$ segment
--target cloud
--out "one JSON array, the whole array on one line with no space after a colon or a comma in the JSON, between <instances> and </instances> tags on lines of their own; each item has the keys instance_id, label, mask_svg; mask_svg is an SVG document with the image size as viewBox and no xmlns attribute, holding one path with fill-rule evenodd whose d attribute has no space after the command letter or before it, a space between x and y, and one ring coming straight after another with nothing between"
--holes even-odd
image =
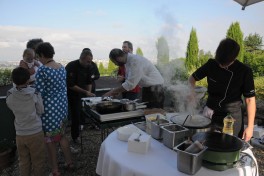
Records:
<instances>
[{"instance_id":1,"label":"cloud","mask_svg":"<svg viewBox=\"0 0 264 176\"><path fill-rule=\"evenodd\" d=\"M10 47L9 43L7 42L0 42L0 48L6 48Z\"/></svg>"},{"instance_id":2,"label":"cloud","mask_svg":"<svg viewBox=\"0 0 264 176\"><path fill-rule=\"evenodd\" d=\"M30 39L35 38L42 38L46 42L50 42L54 46L55 50L55 59L60 59L73 60L78 58L82 49L88 47L92 49L95 60L98 59L107 59L108 61L108 56L111 49L116 48L121 48L122 42L128 39L127 35L106 33L100 33L88 31L54 29L50 28L23 27L20 26L0 26L0 60L11 60L20 58L21 54L26 46L26 42ZM155 49L155 39L148 38L131 34L129 37L133 42L135 48L140 47L143 51L145 56L149 57L151 60L155 61L155 54L152 53Z\"/></svg>"}]
</instances>

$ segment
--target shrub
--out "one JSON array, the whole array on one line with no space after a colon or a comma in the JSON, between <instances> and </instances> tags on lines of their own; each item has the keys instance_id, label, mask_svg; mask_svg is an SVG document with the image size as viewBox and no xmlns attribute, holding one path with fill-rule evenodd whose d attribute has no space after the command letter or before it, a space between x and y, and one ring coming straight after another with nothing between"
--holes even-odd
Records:
<instances>
[{"instance_id":1,"label":"shrub","mask_svg":"<svg viewBox=\"0 0 264 176\"><path fill-rule=\"evenodd\" d=\"M8 85L12 83L11 78L11 72L12 70L7 68L3 69L4 68L0 68L0 86Z\"/></svg>"},{"instance_id":2,"label":"shrub","mask_svg":"<svg viewBox=\"0 0 264 176\"><path fill-rule=\"evenodd\" d=\"M259 77L255 78L254 83L255 83L256 97L258 99L264 100L264 83L263 85L264 81L264 77L262 76L263 77Z\"/></svg>"}]
</instances>

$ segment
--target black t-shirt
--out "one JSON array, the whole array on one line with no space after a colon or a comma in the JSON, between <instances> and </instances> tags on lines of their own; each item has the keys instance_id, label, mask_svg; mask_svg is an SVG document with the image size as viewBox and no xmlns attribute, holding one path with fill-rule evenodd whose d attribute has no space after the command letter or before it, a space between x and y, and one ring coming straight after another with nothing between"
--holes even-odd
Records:
<instances>
[{"instance_id":1,"label":"black t-shirt","mask_svg":"<svg viewBox=\"0 0 264 176\"><path fill-rule=\"evenodd\" d=\"M84 67L80 64L79 60L75 60L68 63L65 68L67 72L67 81L68 95L72 95L76 96L77 95L81 95L77 92L73 91L68 87L72 87L76 85L80 87L81 88L85 89L87 85L92 84L91 73L91 71L89 67Z\"/></svg>"},{"instance_id":2,"label":"black t-shirt","mask_svg":"<svg viewBox=\"0 0 264 176\"><path fill-rule=\"evenodd\" d=\"M192 75L196 81L198 81L206 77L207 77L208 89L208 94L209 94L207 102L207 106L212 109L217 109L223 107L223 105L237 101L242 101L241 98L242 95L247 98L255 96L255 90L252 69L237 60L230 66L226 69L220 67L218 63L213 59L209 59L207 63L206 63L195 71Z\"/></svg>"}]
</instances>

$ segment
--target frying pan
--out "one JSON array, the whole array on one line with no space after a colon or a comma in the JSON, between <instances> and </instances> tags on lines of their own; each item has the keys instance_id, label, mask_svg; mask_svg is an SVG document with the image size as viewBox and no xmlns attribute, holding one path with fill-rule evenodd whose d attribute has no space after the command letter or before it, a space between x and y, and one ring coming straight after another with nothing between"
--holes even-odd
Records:
<instances>
[{"instance_id":1,"label":"frying pan","mask_svg":"<svg viewBox=\"0 0 264 176\"><path fill-rule=\"evenodd\" d=\"M105 101L103 101L97 104L96 105L96 111L101 114L105 114L112 113L121 112L122 110L123 103L119 102Z\"/></svg>"},{"instance_id":2,"label":"frying pan","mask_svg":"<svg viewBox=\"0 0 264 176\"><path fill-rule=\"evenodd\" d=\"M210 169L221 171L221 170L225 170L232 167L239 160L240 152L240 151L244 145L243 141L240 139L234 136L217 132L200 132L202 133L197 133L192 136L192 140L195 141L197 140L204 143L204 145L208 147L203 156L203 166L204 166Z\"/></svg>"}]
</instances>

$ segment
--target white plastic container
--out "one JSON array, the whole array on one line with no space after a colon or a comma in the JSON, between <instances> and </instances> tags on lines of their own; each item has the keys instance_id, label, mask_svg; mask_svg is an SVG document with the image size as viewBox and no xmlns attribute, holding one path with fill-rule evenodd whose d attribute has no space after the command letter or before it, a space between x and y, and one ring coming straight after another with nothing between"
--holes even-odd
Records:
<instances>
[{"instance_id":1,"label":"white plastic container","mask_svg":"<svg viewBox=\"0 0 264 176\"><path fill-rule=\"evenodd\" d=\"M137 133L134 133L129 137L128 142L128 151L131 152L143 154L147 153L150 147L151 141L151 137L150 135L142 134L140 137L139 136L141 134ZM139 138L139 140L134 140L137 139L138 139L138 136Z\"/></svg>"},{"instance_id":2,"label":"white plastic container","mask_svg":"<svg viewBox=\"0 0 264 176\"><path fill-rule=\"evenodd\" d=\"M119 140L127 142L129 137L134 133L140 133L140 130L136 127L131 125L129 126L124 126L117 129L117 136Z\"/></svg>"}]
</instances>

